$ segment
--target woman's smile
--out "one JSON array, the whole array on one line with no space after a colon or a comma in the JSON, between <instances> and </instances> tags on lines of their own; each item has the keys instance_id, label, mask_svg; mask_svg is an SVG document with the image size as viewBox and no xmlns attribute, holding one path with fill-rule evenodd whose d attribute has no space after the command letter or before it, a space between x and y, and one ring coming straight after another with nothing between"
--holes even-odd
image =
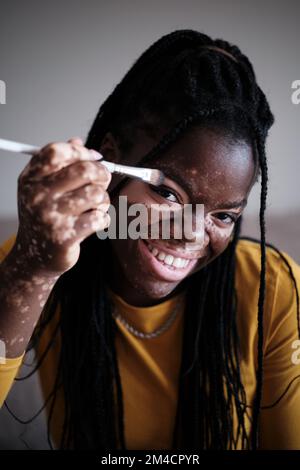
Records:
<instances>
[{"instance_id":1,"label":"woman's smile","mask_svg":"<svg viewBox=\"0 0 300 470\"><path fill-rule=\"evenodd\" d=\"M176 255L176 251L166 247L163 244L153 243L147 240L139 239L137 243L138 249L138 256L140 257L143 264L155 278L165 281L181 281L191 272L199 261L199 257L192 257L186 254L180 256Z\"/></svg>"}]
</instances>

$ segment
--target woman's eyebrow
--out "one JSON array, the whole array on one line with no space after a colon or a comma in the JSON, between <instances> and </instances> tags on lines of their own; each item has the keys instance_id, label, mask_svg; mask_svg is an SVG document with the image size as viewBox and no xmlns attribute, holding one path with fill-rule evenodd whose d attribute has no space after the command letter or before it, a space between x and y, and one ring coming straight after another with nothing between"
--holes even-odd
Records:
<instances>
[{"instance_id":1,"label":"woman's eyebrow","mask_svg":"<svg viewBox=\"0 0 300 470\"><path fill-rule=\"evenodd\" d=\"M164 173L166 177L172 180L178 184L190 197L193 195L193 190L192 186L187 179L183 177L180 173L174 172L173 169L169 168L169 167L164 165L160 165L159 169Z\"/></svg>"},{"instance_id":2,"label":"woman's eyebrow","mask_svg":"<svg viewBox=\"0 0 300 470\"><path fill-rule=\"evenodd\" d=\"M237 208L241 207L244 208L247 204L247 200L248 199L244 198L241 200L231 201L227 201L223 203L217 204L219 205L215 208L218 209L226 209Z\"/></svg>"}]
</instances>

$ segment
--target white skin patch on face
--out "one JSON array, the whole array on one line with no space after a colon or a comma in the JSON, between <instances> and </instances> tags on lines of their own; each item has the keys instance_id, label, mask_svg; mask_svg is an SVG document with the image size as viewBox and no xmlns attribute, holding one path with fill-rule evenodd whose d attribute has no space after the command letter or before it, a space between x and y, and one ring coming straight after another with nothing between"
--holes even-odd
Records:
<instances>
[{"instance_id":1,"label":"white skin patch on face","mask_svg":"<svg viewBox=\"0 0 300 470\"><path fill-rule=\"evenodd\" d=\"M192 174L190 175L195 176L198 174L198 170L194 168L190 169L185 172Z\"/></svg>"},{"instance_id":2,"label":"white skin patch on face","mask_svg":"<svg viewBox=\"0 0 300 470\"><path fill-rule=\"evenodd\" d=\"M17 307L20 307L22 305L23 297L21 296L17 297L13 296L11 299L11 303Z\"/></svg>"},{"instance_id":3,"label":"white skin patch on face","mask_svg":"<svg viewBox=\"0 0 300 470\"><path fill-rule=\"evenodd\" d=\"M16 343L18 338L17 337L13 338L10 342L10 346L12 346Z\"/></svg>"},{"instance_id":4,"label":"white skin patch on face","mask_svg":"<svg viewBox=\"0 0 300 470\"><path fill-rule=\"evenodd\" d=\"M44 283L45 282L45 278L43 277L33 276L32 279L34 284L39 285Z\"/></svg>"},{"instance_id":5,"label":"white skin patch on face","mask_svg":"<svg viewBox=\"0 0 300 470\"><path fill-rule=\"evenodd\" d=\"M21 308L21 313L25 313L29 310L29 306L26 306Z\"/></svg>"},{"instance_id":6,"label":"white skin patch on face","mask_svg":"<svg viewBox=\"0 0 300 470\"><path fill-rule=\"evenodd\" d=\"M210 236L216 236L222 239L224 239L229 238L234 228L232 224L228 224L228 228L220 228L215 225L212 220L210 220L207 215L205 219L205 227Z\"/></svg>"}]
</instances>

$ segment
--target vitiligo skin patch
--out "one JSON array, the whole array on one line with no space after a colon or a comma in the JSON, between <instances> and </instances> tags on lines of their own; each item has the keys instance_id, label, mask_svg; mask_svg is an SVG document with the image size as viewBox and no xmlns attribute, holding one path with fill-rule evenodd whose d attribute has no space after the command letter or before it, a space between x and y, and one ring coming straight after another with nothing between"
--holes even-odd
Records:
<instances>
[{"instance_id":1,"label":"vitiligo skin patch","mask_svg":"<svg viewBox=\"0 0 300 470\"><path fill-rule=\"evenodd\" d=\"M59 276L76 263L80 252L80 242L94 232L108 226L110 220L107 212L110 202L107 189L112 176L104 166L95 161L94 155L81 145L70 142L47 145L38 155L34 155L20 175L18 182L18 195L19 229L14 247L0 266L0 304L3 313L0 317L0 340L5 343L7 357L16 357L23 353L52 290Z\"/></svg>"}]
</instances>

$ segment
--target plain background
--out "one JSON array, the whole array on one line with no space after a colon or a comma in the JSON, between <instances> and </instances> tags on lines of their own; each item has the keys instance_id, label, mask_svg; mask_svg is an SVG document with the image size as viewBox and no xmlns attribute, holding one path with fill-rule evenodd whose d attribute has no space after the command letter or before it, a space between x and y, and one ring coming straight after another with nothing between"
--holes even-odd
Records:
<instances>
[{"instance_id":1,"label":"plain background","mask_svg":"<svg viewBox=\"0 0 300 470\"><path fill-rule=\"evenodd\" d=\"M187 28L196 29L215 37L220 37L237 44L253 63L259 83L267 95L276 118L276 123L271 131L267 149L268 153L270 178L267 214L271 217L270 222L269 241L279 243L280 248L292 250L291 254L300 260L295 244L300 236L299 172L298 139L300 115L300 105L291 104L292 82L300 78L300 50L299 43L300 3L295 0L286 1L188 0L146 1L136 0L100 1L92 0L82 1L40 2L31 0L24 2L1 1L0 22L0 79L6 82L6 104L0 105L0 137L22 141L42 146L50 141L65 140L72 136L78 135L85 138L100 105L120 80L139 55L152 43L162 35L176 29ZM17 178L29 157L0 151L0 242L16 229L17 211ZM245 233L257 233L256 223L259 204L259 184L252 192L245 215L252 216L245 221ZM286 238L288 231L292 232L292 242ZM285 229L284 235L279 230L283 225Z\"/></svg>"},{"instance_id":2,"label":"plain background","mask_svg":"<svg viewBox=\"0 0 300 470\"><path fill-rule=\"evenodd\" d=\"M292 82L300 78L300 3L295 0L276 1L198 0L105 1L87 0L41 2L25 1L0 1L0 79L5 81L7 88L6 104L0 104L0 137L41 145L51 141L64 140L77 135L85 138L100 105L143 51L161 36L174 30L186 28L199 30L215 38L219 37L237 44L253 63L259 83L267 95L276 119L267 146L270 176L268 203L268 239L287 251L300 262L300 204L299 175L300 171L299 140L300 105L291 104ZM17 178L29 157L0 151L0 242L17 229ZM40 424L17 426L3 410L0 415L0 448L44 448L45 441ZM28 386L19 391L15 387L9 399L21 416L29 417L36 411L38 390ZM245 234L256 234L259 203L259 185L253 191L245 215Z\"/></svg>"}]
</instances>

